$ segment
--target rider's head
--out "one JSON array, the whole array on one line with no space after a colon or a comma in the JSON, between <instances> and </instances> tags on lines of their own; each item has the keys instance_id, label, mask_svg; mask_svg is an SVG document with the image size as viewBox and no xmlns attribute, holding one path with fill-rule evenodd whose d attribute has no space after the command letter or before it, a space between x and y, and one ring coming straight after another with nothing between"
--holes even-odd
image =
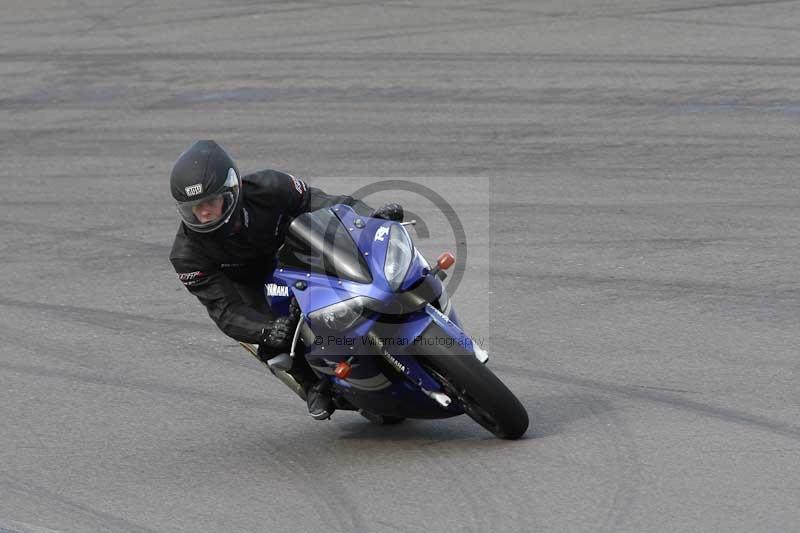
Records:
<instances>
[{"instance_id":1,"label":"rider's head","mask_svg":"<svg viewBox=\"0 0 800 533\"><path fill-rule=\"evenodd\" d=\"M242 182L237 167L228 154L213 140L202 140L194 143L177 159L171 174L171 192L177 204L177 209L184 224L189 230L200 233L209 233L236 222L234 215L239 209Z\"/></svg>"}]
</instances>

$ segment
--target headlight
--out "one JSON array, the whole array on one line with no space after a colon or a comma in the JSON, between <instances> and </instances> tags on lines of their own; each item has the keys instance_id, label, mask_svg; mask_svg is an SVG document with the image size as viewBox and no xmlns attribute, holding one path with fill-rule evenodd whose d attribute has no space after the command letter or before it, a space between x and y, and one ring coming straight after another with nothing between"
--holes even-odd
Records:
<instances>
[{"instance_id":1,"label":"headlight","mask_svg":"<svg viewBox=\"0 0 800 533\"><path fill-rule=\"evenodd\" d=\"M361 296L356 297L336 303L315 311L309 314L309 318L312 324L338 331L349 329L365 315L365 307L376 307L371 302L372 298Z\"/></svg>"},{"instance_id":2,"label":"headlight","mask_svg":"<svg viewBox=\"0 0 800 533\"><path fill-rule=\"evenodd\" d=\"M403 226L399 224L395 224L391 226L384 268L384 273L392 290L397 291L401 285L410 267L414 254L413 244L408 234Z\"/></svg>"}]
</instances>

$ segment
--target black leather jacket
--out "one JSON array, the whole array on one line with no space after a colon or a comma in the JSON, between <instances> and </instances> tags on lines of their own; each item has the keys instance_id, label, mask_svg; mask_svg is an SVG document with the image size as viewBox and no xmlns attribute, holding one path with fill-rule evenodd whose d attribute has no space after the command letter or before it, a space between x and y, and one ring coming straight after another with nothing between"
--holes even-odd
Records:
<instances>
[{"instance_id":1,"label":"black leather jacket","mask_svg":"<svg viewBox=\"0 0 800 533\"><path fill-rule=\"evenodd\" d=\"M265 170L242 177L242 209L237 220L231 222L236 229L225 236L221 230L207 234L191 233L182 223L178 229L170 255L170 259L182 283L205 305L211 318L225 334L237 340L253 343L260 342L262 331L272 317L246 304L242 299L234 283L259 284L274 269L276 252L283 242L287 227L293 218L303 213L340 203L352 206L359 214L367 215L372 211L367 205L349 196L331 196L316 188L307 186L304 181L285 173L273 170Z\"/></svg>"}]
</instances>

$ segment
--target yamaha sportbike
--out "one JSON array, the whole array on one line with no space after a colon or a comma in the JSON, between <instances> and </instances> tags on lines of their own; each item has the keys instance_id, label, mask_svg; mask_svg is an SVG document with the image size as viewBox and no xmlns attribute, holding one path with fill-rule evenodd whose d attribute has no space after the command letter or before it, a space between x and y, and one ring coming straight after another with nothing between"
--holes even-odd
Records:
<instances>
[{"instance_id":1,"label":"yamaha sportbike","mask_svg":"<svg viewBox=\"0 0 800 533\"><path fill-rule=\"evenodd\" d=\"M415 247L404 223L360 216L347 205L340 204L296 217L289 226L283 246L279 249L277 266L265 284L265 295L275 315L288 314L292 297L296 300L301 312L290 353L269 362L272 372L303 397L302 387L285 371L298 362L290 358L303 357L319 377L328 380L336 409L357 411L373 422L392 424L408 418L437 419L466 414L499 438L516 439L524 434L529 424L527 412L516 397L486 365L489 355L464 332L442 281L454 259L451 253L443 253L433 268Z\"/></svg>"}]
</instances>

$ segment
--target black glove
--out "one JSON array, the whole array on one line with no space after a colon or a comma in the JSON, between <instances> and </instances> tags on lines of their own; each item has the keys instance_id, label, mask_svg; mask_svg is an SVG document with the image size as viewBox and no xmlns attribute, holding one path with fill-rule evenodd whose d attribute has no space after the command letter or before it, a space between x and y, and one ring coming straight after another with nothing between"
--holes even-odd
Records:
<instances>
[{"instance_id":1,"label":"black glove","mask_svg":"<svg viewBox=\"0 0 800 533\"><path fill-rule=\"evenodd\" d=\"M297 302L296 298L293 297L290 302L288 316L292 318L295 322L299 319L301 312L299 305Z\"/></svg>"},{"instance_id":2,"label":"black glove","mask_svg":"<svg viewBox=\"0 0 800 533\"><path fill-rule=\"evenodd\" d=\"M260 345L279 351L288 349L291 345L300 315L301 311L297 302L293 297L290 303L288 316L279 317L267 323L262 332Z\"/></svg>"},{"instance_id":3,"label":"black glove","mask_svg":"<svg viewBox=\"0 0 800 533\"><path fill-rule=\"evenodd\" d=\"M370 217L399 222L402 222L404 217L404 211L402 205L395 203L390 203L376 209L371 213Z\"/></svg>"},{"instance_id":4,"label":"black glove","mask_svg":"<svg viewBox=\"0 0 800 533\"><path fill-rule=\"evenodd\" d=\"M296 320L291 317L279 317L267 323L266 327L262 331L261 340L260 345L264 345L270 348L278 350L287 350L291 344L296 326Z\"/></svg>"}]
</instances>

